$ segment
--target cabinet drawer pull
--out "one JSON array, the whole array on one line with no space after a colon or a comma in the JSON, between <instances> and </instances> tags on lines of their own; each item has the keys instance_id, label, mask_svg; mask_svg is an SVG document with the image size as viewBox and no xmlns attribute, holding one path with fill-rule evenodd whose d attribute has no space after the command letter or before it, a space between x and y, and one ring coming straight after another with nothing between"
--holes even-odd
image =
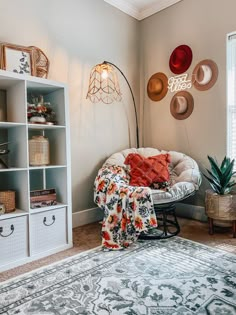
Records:
<instances>
[{"instance_id":1,"label":"cabinet drawer pull","mask_svg":"<svg viewBox=\"0 0 236 315\"><path fill-rule=\"evenodd\" d=\"M5 237L9 237L12 233L13 235L14 229L14 225L12 224L10 228L11 230L11 231L8 235L4 235L2 234L3 232L3 227L0 227L0 236Z\"/></svg>"},{"instance_id":2,"label":"cabinet drawer pull","mask_svg":"<svg viewBox=\"0 0 236 315\"><path fill-rule=\"evenodd\" d=\"M48 224L46 222L47 218L45 217L44 216L43 223L45 226L50 226L55 223L55 215L53 215L52 218L52 223Z\"/></svg>"}]
</instances>

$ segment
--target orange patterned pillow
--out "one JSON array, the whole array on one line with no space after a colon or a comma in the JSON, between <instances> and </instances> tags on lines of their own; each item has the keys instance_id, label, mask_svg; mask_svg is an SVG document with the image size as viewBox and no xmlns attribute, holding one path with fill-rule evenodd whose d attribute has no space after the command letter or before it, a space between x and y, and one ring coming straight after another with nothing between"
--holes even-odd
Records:
<instances>
[{"instance_id":1,"label":"orange patterned pillow","mask_svg":"<svg viewBox=\"0 0 236 315\"><path fill-rule=\"evenodd\" d=\"M130 186L145 186L149 187L151 184L159 182L167 182L169 179L169 173L168 166L170 162L170 154L161 154L153 156L146 158L136 153L130 153L126 158L124 163L130 166Z\"/></svg>"}]
</instances>

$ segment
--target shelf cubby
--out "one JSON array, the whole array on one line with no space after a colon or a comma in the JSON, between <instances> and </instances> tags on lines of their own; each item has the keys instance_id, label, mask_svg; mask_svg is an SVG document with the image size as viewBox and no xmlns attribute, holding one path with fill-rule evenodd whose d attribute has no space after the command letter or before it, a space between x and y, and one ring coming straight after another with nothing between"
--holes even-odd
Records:
<instances>
[{"instance_id":1,"label":"shelf cubby","mask_svg":"<svg viewBox=\"0 0 236 315\"><path fill-rule=\"evenodd\" d=\"M30 140L33 136L37 136L42 135L49 139L50 160L50 164L48 165L66 165L67 161L66 160L66 133L65 128L36 128L36 129L32 127L28 131L28 136Z\"/></svg>"},{"instance_id":2,"label":"shelf cubby","mask_svg":"<svg viewBox=\"0 0 236 315\"><path fill-rule=\"evenodd\" d=\"M19 171L11 172L6 171L0 173L0 190L2 191L11 190L15 191L15 197L16 209L24 211L28 211L28 200L29 196L28 177L27 170L23 170ZM16 213L12 212L12 216L16 215L14 214Z\"/></svg>"},{"instance_id":3,"label":"shelf cubby","mask_svg":"<svg viewBox=\"0 0 236 315\"><path fill-rule=\"evenodd\" d=\"M4 160L4 161L8 166L10 168L23 168L27 167L27 137L26 126L24 125L11 124L3 125L5 124L0 124L0 145L1 143L5 143L9 142L6 148L10 150L10 152L6 155L0 155L0 158Z\"/></svg>"},{"instance_id":4,"label":"shelf cubby","mask_svg":"<svg viewBox=\"0 0 236 315\"><path fill-rule=\"evenodd\" d=\"M57 198L57 202L61 204L67 204L68 200L67 199L67 192L66 188L67 184L67 171L66 167L58 167L56 168L49 168L31 169L30 172L30 191L37 190L54 188L56 191Z\"/></svg>"},{"instance_id":5,"label":"shelf cubby","mask_svg":"<svg viewBox=\"0 0 236 315\"><path fill-rule=\"evenodd\" d=\"M22 123L26 123L26 105L25 84L25 80L7 80L6 78L0 81L0 107L1 111L0 120L2 121L9 122Z\"/></svg>"},{"instance_id":6,"label":"shelf cubby","mask_svg":"<svg viewBox=\"0 0 236 315\"><path fill-rule=\"evenodd\" d=\"M57 125L61 126L65 126L66 122L65 109L65 93L64 88L54 87L56 86L48 85L42 86L42 85L35 83L31 82L27 84L27 92L28 98L29 100L32 95L35 96L43 96L44 101L50 103L50 105L53 110L56 114L56 117Z\"/></svg>"}]
</instances>

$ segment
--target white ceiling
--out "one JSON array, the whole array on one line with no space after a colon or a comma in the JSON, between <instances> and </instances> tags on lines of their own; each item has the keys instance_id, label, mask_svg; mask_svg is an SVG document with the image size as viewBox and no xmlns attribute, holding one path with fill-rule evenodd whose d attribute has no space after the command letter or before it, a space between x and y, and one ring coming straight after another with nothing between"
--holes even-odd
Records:
<instances>
[{"instance_id":1,"label":"white ceiling","mask_svg":"<svg viewBox=\"0 0 236 315\"><path fill-rule=\"evenodd\" d=\"M162 10L182 0L103 0L113 6L114 6L124 12L139 20L141 20Z\"/></svg>"}]
</instances>

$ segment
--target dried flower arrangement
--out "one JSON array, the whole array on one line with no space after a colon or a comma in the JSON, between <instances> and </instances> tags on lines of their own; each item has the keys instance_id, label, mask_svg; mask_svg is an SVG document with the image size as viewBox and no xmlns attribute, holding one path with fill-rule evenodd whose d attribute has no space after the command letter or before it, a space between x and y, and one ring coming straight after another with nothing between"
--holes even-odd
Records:
<instances>
[{"instance_id":1,"label":"dried flower arrangement","mask_svg":"<svg viewBox=\"0 0 236 315\"><path fill-rule=\"evenodd\" d=\"M42 95L36 96L31 95L28 99L28 106L27 110L28 120L29 123L48 124L57 124L56 118L56 114L55 112L51 106L50 102L44 102L43 97Z\"/></svg>"}]
</instances>

